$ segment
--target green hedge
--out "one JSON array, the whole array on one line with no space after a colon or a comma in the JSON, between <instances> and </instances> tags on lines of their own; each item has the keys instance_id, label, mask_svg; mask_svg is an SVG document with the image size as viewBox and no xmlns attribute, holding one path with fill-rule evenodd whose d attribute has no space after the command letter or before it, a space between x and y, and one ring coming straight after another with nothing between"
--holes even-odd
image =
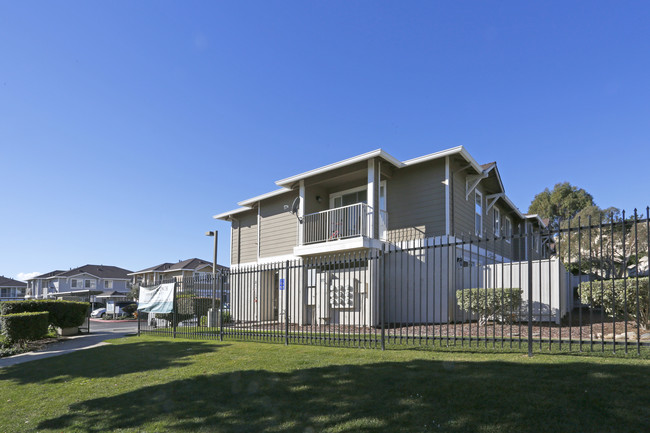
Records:
<instances>
[{"instance_id":1,"label":"green hedge","mask_svg":"<svg viewBox=\"0 0 650 433\"><path fill-rule=\"evenodd\" d=\"M56 327L62 328L77 327L83 324L90 308L90 304L86 302L81 302L58 300L27 300L23 301L8 301L0 303L0 315L34 312L41 312L45 311L49 312L49 323Z\"/></svg>"},{"instance_id":2,"label":"green hedge","mask_svg":"<svg viewBox=\"0 0 650 433\"><path fill-rule=\"evenodd\" d=\"M637 300L637 279L633 278L587 282L581 283L579 289L581 302L596 307L603 308L608 315L624 320L638 321L639 325L647 329L650 325L650 286L648 277L638 278L639 291L639 295ZM637 319L637 305L638 306L640 315Z\"/></svg>"},{"instance_id":3,"label":"green hedge","mask_svg":"<svg viewBox=\"0 0 650 433\"><path fill-rule=\"evenodd\" d=\"M132 316L137 310L138 306L139 305L135 302L132 303L124 306L125 307L120 307L120 310L125 313L129 316Z\"/></svg>"},{"instance_id":4,"label":"green hedge","mask_svg":"<svg viewBox=\"0 0 650 433\"><path fill-rule=\"evenodd\" d=\"M179 323L194 317L200 318L207 315L208 310L212 307L212 298L204 297L198 297L191 295L179 295L176 300L176 323L174 323L174 317L173 313L157 313L155 317L162 319L167 320L171 326L175 326ZM215 307L217 310L220 306L220 300L215 298Z\"/></svg>"},{"instance_id":5,"label":"green hedge","mask_svg":"<svg viewBox=\"0 0 650 433\"><path fill-rule=\"evenodd\" d=\"M49 325L48 316L49 312L29 312L23 313L0 315L0 324L2 335L11 343L17 343L21 344L26 341L35 340L42 338L47 334Z\"/></svg>"},{"instance_id":6,"label":"green hedge","mask_svg":"<svg viewBox=\"0 0 650 433\"><path fill-rule=\"evenodd\" d=\"M493 320L510 323L514 321L518 316L522 303L522 289L518 288L473 288L460 290L456 294L458 307L462 310L474 316L477 316L481 324L486 323L489 319Z\"/></svg>"}]
</instances>

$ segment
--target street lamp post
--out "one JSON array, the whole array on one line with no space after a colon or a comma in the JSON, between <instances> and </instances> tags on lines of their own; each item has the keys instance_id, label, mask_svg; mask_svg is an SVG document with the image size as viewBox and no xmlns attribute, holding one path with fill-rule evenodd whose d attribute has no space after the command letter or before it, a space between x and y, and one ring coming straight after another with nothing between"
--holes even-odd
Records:
<instances>
[{"instance_id":1,"label":"street lamp post","mask_svg":"<svg viewBox=\"0 0 650 433\"><path fill-rule=\"evenodd\" d=\"M212 326L216 325L213 323L216 316L216 307L215 303L216 293L216 276L217 262L218 240L218 230L205 232L206 236L214 236L214 253L213 260L212 283L212 308L210 320Z\"/></svg>"}]
</instances>

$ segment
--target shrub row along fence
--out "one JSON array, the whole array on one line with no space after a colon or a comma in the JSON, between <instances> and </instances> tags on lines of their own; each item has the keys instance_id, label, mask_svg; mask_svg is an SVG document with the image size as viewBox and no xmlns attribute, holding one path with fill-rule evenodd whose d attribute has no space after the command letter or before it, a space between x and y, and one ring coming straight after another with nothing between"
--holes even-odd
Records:
<instances>
[{"instance_id":1,"label":"shrub row along fence","mask_svg":"<svg viewBox=\"0 0 650 433\"><path fill-rule=\"evenodd\" d=\"M90 304L85 302L78 302L59 300L26 300L24 301L10 301L0 302L0 333L11 343L23 344L27 341L40 339L47 334L49 325L61 329L81 326L88 317Z\"/></svg>"},{"instance_id":2,"label":"shrub row along fence","mask_svg":"<svg viewBox=\"0 0 650 433\"><path fill-rule=\"evenodd\" d=\"M303 258L273 263L234 266L229 270L199 278L168 280L174 283L174 310L165 314L139 314L139 332L207 339L239 339L285 343L352 346L383 349L401 345L448 346L527 349L529 353L538 350L640 351L644 345L650 345L649 317L648 248L650 241L649 219L646 211L645 217L605 216L554 223L554 227L538 232L524 227L517 233L487 238L443 236L385 244L383 248ZM329 244L335 249L337 240Z\"/></svg>"}]
</instances>

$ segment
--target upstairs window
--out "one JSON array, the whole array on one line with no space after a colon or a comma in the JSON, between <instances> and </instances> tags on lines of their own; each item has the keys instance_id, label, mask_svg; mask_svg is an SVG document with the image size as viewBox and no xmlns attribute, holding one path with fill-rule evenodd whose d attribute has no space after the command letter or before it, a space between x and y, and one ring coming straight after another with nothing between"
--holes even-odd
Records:
<instances>
[{"instance_id":1,"label":"upstairs window","mask_svg":"<svg viewBox=\"0 0 650 433\"><path fill-rule=\"evenodd\" d=\"M499 209L494 208L494 236L496 237L500 237L501 235L501 217Z\"/></svg>"},{"instance_id":2,"label":"upstairs window","mask_svg":"<svg viewBox=\"0 0 650 433\"><path fill-rule=\"evenodd\" d=\"M506 242L510 243L511 242L512 234L512 223L510 219L506 217L504 223L504 234L506 238Z\"/></svg>"},{"instance_id":3,"label":"upstairs window","mask_svg":"<svg viewBox=\"0 0 650 433\"><path fill-rule=\"evenodd\" d=\"M113 281L111 280L105 280L104 283L104 287L107 289L112 289L113 287Z\"/></svg>"},{"instance_id":4,"label":"upstairs window","mask_svg":"<svg viewBox=\"0 0 650 433\"><path fill-rule=\"evenodd\" d=\"M475 191L475 235L481 237L482 237L483 228L482 223L482 218L483 214L482 209L482 195L479 191Z\"/></svg>"}]
</instances>

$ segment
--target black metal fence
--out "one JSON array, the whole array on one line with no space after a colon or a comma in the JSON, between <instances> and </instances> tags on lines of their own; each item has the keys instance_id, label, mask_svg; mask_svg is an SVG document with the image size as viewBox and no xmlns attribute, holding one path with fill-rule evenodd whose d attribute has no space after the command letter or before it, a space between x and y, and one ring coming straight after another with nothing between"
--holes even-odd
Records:
<instances>
[{"instance_id":1,"label":"black metal fence","mask_svg":"<svg viewBox=\"0 0 650 433\"><path fill-rule=\"evenodd\" d=\"M139 332L205 339L238 339L296 344L336 345L383 349L403 345L446 347L518 348L532 353L536 350L641 352L643 346L650 345L650 286L648 282L648 246L650 242L649 218L647 208L645 216L606 215L551 223L551 228L538 231L524 227L517 233L492 237L442 236L388 243L381 249L345 252L271 263L237 266L213 275L175 280L174 312L165 314L139 314Z\"/></svg>"}]
</instances>

